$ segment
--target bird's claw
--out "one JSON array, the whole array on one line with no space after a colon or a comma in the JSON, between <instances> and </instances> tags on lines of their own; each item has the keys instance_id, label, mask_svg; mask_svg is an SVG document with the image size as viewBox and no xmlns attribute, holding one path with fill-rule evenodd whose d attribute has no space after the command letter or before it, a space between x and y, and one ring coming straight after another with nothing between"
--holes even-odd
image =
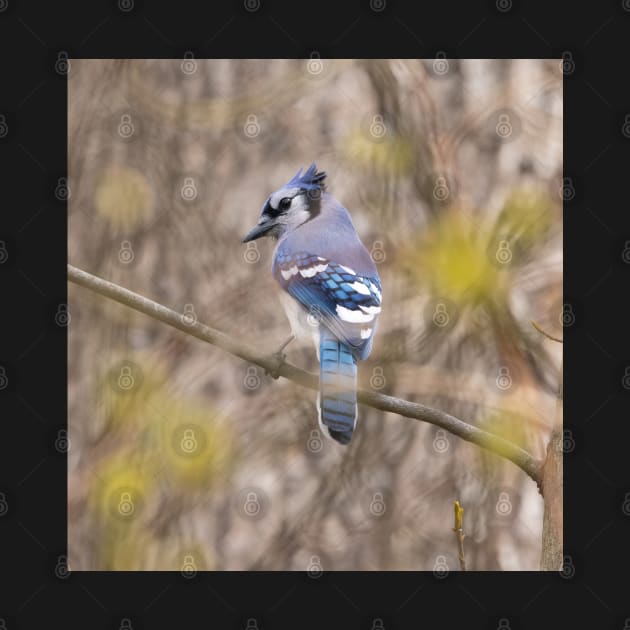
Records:
<instances>
[{"instance_id":1,"label":"bird's claw","mask_svg":"<svg viewBox=\"0 0 630 630\"><path fill-rule=\"evenodd\" d=\"M265 374L269 375L274 379L278 379L280 375L279 371L284 363L285 363L286 355L282 350L278 350L271 355L271 359L275 362L275 366L265 369Z\"/></svg>"},{"instance_id":2,"label":"bird's claw","mask_svg":"<svg viewBox=\"0 0 630 630\"><path fill-rule=\"evenodd\" d=\"M286 354L283 352L287 345L295 339L295 335L291 334L287 340L280 346L278 350L271 355L271 359L275 361L275 366L271 368L266 368L264 373L270 375L273 379L278 379L280 375L279 372L282 366L285 362Z\"/></svg>"}]
</instances>

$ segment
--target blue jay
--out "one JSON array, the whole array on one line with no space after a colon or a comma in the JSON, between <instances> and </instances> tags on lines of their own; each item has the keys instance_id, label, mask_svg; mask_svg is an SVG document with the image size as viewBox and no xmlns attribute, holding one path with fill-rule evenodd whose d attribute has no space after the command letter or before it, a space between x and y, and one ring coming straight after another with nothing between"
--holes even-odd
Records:
<instances>
[{"instance_id":1,"label":"blue jay","mask_svg":"<svg viewBox=\"0 0 630 630\"><path fill-rule=\"evenodd\" d=\"M368 251L360 240L348 212L325 188L326 173L318 171L314 163L303 174L301 168L290 181L267 198L257 224L242 240L248 242L268 235L277 240L272 266L272 274L285 292L283 302L293 333L289 341L306 328L314 333L320 366L320 381L318 403L319 423L324 433L345 446L350 442L357 420L356 384L357 380L357 361L366 359L370 353L381 305L381 284L376 268Z\"/></svg>"}]
</instances>

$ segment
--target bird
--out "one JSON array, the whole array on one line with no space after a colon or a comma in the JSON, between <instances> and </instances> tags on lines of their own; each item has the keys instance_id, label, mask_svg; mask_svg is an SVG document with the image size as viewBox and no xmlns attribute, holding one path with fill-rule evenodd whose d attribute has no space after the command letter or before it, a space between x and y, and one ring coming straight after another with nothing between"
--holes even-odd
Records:
<instances>
[{"instance_id":1,"label":"bird","mask_svg":"<svg viewBox=\"0 0 630 630\"><path fill-rule=\"evenodd\" d=\"M274 278L281 287L281 302L291 325L292 334L279 351L282 360L282 351L291 340L307 331L312 332L320 365L319 393L317 398L318 422L323 433L344 446L350 443L357 422L357 362L367 358L371 352L382 302L381 282L372 256L360 239L347 209L326 190L326 176L313 162L304 172L300 169L287 183L267 197L256 225L243 239L244 244L262 237L270 237L276 241L271 270Z\"/></svg>"}]
</instances>

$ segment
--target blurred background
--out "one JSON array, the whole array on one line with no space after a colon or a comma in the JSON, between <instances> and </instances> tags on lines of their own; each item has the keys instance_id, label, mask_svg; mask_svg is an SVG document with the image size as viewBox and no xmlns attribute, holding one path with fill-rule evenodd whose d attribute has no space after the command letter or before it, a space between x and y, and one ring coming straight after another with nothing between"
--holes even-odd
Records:
<instances>
[{"instance_id":1,"label":"blurred background","mask_svg":"<svg viewBox=\"0 0 630 630\"><path fill-rule=\"evenodd\" d=\"M69 76L69 262L271 353L290 333L270 271L273 243L265 240L243 245L239 240L255 223L267 195L313 161L328 174L328 190L346 206L380 273L384 308L371 357L358 367L361 387L434 406L515 442L542 458L553 421L563 348L533 329L531 319L552 335L562 337L562 74L556 60L320 60L300 60L73 60ZM425 423L360 406L357 429L350 447L342 447L320 435L313 391L265 375L261 369L71 283L69 287L69 563L73 570L430 570L459 569L453 525L453 500L463 503L468 570L537 570L540 558L543 503L534 482L511 463ZM296 341L287 348L289 362L317 372L314 348Z\"/></svg>"}]
</instances>

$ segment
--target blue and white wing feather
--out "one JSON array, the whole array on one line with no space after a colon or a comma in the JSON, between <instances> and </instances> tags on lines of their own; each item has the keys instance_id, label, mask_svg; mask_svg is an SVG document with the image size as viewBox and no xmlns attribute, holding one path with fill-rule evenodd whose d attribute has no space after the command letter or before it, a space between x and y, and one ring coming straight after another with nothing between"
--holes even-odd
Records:
<instances>
[{"instance_id":1,"label":"blue and white wing feather","mask_svg":"<svg viewBox=\"0 0 630 630\"><path fill-rule=\"evenodd\" d=\"M308 311L316 318L321 318L321 322L340 340L348 344L354 356L358 359L366 359L370 352L382 299L380 280L377 275L369 276L359 275L352 269L328 258L307 252L286 253L279 249L274 260L273 273L280 285Z\"/></svg>"}]
</instances>

